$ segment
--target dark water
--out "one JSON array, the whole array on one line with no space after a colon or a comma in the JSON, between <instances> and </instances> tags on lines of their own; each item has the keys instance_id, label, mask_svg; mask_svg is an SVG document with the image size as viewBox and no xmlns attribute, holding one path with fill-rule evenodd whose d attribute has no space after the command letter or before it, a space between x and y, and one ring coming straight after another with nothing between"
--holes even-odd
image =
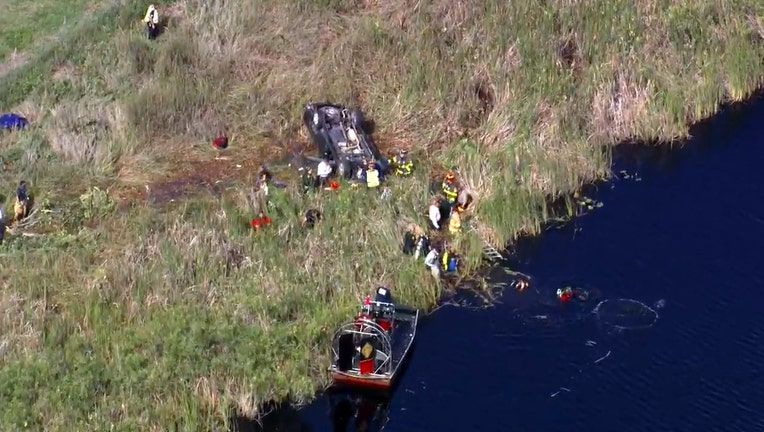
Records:
<instances>
[{"instance_id":1,"label":"dark water","mask_svg":"<svg viewBox=\"0 0 764 432\"><path fill-rule=\"evenodd\" d=\"M764 103L757 102L736 112L728 112L693 130L695 137L680 150L622 150L615 166L637 172L642 180L624 179L600 186L594 197L605 205L565 227L519 243L514 268L532 276L531 287L521 294L509 288L495 307L483 310L445 306L421 322L417 344L405 375L383 414L389 418L385 431L764 431L764 369L761 364L764 359L764 279L762 262L764 242L764 170ZM660 315L653 327L636 331L621 331L604 325L590 310L596 304L559 306L553 294L562 283L574 283L596 292L603 299L630 298L644 303ZM321 398L275 430L333 431L328 398Z\"/></svg>"}]
</instances>

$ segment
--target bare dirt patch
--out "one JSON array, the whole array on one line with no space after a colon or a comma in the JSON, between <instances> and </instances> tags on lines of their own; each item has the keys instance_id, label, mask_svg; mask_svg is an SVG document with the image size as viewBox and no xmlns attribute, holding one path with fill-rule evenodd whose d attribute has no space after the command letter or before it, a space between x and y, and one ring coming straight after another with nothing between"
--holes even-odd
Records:
<instances>
[{"instance_id":1,"label":"bare dirt patch","mask_svg":"<svg viewBox=\"0 0 764 432\"><path fill-rule=\"evenodd\" d=\"M74 80L77 76L77 70L72 64L67 62L59 65L53 70L52 78L56 81L60 82L65 81L70 81Z\"/></svg>"},{"instance_id":2,"label":"bare dirt patch","mask_svg":"<svg viewBox=\"0 0 764 432\"><path fill-rule=\"evenodd\" d=\"M253 185L263 164L268 166L286 164L296 157L303 154L312 154L312 145L306 140L299 140L287 145L276 145L237 143L233 138L229 148L224 150L215 150L211 145L189 150L187 146L176 144L168 153L167 158L170 162L169 170L164 174L151 178L142 186L137 185L121 184L113 192L113 196L124 205L131 203L144 202L155 205L162 205L180 200L201 193L220 195L225 189L237 184ZM280 181L289 181L287 177Z\"/></svg>"},{"instance_id":3,"label":"bare dirt patch","mask_svg":"<svg viewBox=\"0 0 764 432\"><path fill-rule=\"evenodd\" d=\"M0 63L0 79L6 75L16 69L23 66L29 61L28 55L24 53L13 52L4 62Z\"/></svg>"}]
</instances>

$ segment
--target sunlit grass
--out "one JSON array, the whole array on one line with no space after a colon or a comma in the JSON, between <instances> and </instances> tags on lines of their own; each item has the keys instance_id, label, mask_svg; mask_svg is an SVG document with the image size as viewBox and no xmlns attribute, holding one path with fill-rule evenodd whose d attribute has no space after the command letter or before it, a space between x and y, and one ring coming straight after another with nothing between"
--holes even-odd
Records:
<instances>
[{"instance_id":1,"label":"sunlit grass","mask_svg":"<svg viewBox=\"0 0 764 432\"><path fill-rule=\"evenodd\" d=\"M759 85L762 73L764 3L749 1L726 4L662 1L552 1L544 4L490 1L381 2L315 1L206 2L186 1L159 8L169 27L155 44L145 40L140 22L146 4L125 0L110 3L58 34L62 42L31 51L26 65L0 79L3 110L17 111L33 120L29 131L2 135L0 150L2 200L10 210L16 182L23 177L32 184L39 210L26 229L17 229L0 248L0 416L7 427L37 430L212 430L227 422L233 410L252 417L268 399L307 401L326 383L327 343L334 328L353 313L359 299L380 284L388 285L405 302L425 309L437 303L441 290L423 266L400 253L402 230L409 222L424 225L430 169L455 166L478 199L458 246L469 271L480 267L481 236L499 248L518 235L537 232L550 213L547 198L566 195L587 181L609 175L610 145L625 139L674 139L686 136L688 123L714 113L721 101L743 99ZM231 138L230 158L263 161L302 142L301 110L304 102L327 99L360 106L375 120L381 146L411 147L419 165L415 179L391 181L392 201L343 185L338 192L303 195L292 189L271 189L273 227L255 235L248 229L250 173L239 174L220 197L206 194L149 207L140 193L115 203L128 184L150 192L165 177L187 176L188 160L213 159L208 141L225 126ZM307 208L319 208L325 216L315 230L303 230L299 219ZM283 179L297 174L289 169L278 174Z\"/></svg>"}]
</instances>

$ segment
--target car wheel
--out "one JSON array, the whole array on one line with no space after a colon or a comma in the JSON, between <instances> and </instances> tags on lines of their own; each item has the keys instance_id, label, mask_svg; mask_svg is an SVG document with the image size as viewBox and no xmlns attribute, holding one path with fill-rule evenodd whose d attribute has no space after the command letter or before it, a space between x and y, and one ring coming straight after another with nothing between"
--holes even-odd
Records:
<instances>
[{"instance_id":1,"label":"car wheel","mask_svg":"<svg viewBox=\"0 0 764 432\"><path fill-rule=\"evenodd\" d=\"M355 128L360 131L366 132L365 129L365 120L363 115L360 111L356 110L352 111L351 116L352 123Z\"/></svg>"}]
</instances>

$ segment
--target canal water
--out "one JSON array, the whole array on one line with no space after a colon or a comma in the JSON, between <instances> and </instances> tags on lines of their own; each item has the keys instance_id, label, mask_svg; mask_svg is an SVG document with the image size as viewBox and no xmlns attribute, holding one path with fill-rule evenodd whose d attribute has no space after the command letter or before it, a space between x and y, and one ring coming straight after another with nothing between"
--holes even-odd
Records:
<instances>
[{"instance_id":1,"label":"canal water","mask_svg":"<svg viewBox=\"0 0 764 432\"><path fill-rule=\"evenodd\" d=\"M561 228L550 229L539 237L520 241L509 266L530 276L530 285L523 293L508 287L493 308L445 307L421 321L416 347L396 392L386 404L332 405L326 396L288 417L273 418L272 431L379 431L381 419L386 431L733 431L764 431L764 367L764 276L762 262L764 242L764 103L755 102L746 107L728 111L692 129L694 137L680 149L626 147L617 151L615 171L626 170L628 175L598 186L590 196L604 205ZM554 294L563 285L579 286L593 294L587 302L561 305ZM337 425L334 413L345 409L346 425ZM359 408L362 417L376 409L379 419L354 417ZM510 282L498 269L493 281Z\"/></svg>"}]
</instances>

